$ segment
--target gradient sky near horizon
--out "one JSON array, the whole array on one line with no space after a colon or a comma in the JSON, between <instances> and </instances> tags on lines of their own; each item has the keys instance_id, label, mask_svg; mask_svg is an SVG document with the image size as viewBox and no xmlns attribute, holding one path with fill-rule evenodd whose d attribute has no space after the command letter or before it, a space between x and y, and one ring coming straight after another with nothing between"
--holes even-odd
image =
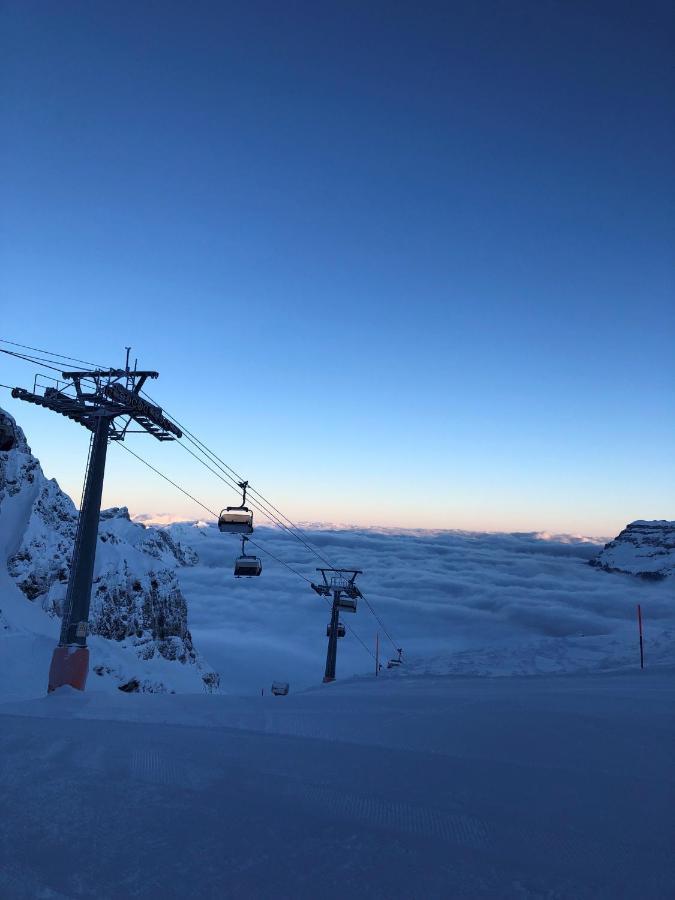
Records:
<instances>
[{"instance_id":1,"label":"gradient sky near horizon","mask_svg":"<svg viewBox=\"0 0 675 900\"><path fill-rule=\"evenodd\" d=\"M0 5L0 258L1 338L119 366L129 343L142 366L161 371L151 394L293 518L310 521L419 527L613 534L633 518L675 518L675 477L673 240L675 236L674 9L671 3L527 2L65 3L4 0ZM14 401L0 389L0 403L18 417L47 473L79 499L87 445L87 433L65 419ZM110 447L103 503L176 518L202 516L203 511L118 448ZM177 448L137 436L129 444L215 510L234 501L234 494ZM1 357L0 383L32 385L32 366Z\"/></svg>"}]
</instances>

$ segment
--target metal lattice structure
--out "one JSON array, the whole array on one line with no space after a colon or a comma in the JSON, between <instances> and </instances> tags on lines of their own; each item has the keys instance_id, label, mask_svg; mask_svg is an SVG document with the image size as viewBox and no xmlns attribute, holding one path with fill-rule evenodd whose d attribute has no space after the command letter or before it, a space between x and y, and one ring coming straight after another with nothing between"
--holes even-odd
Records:
<instances>
[{"instance_id":1,"label":"metal lattice structure","mask_svg":"<svg viewBox=\"0 0 675 900\"><path fill-rule=\"evenodd\" d=\"M84 690L88 669L87 639L90 602L108 441L123 441L128 433L148 433L161 442L182 438L182 431L164 416L161 408L141 397L141 391L147 379L157 379L158 372L129 369L128 348L126 369L66 371L56 385L44 388L42 393L14 387L12 397L58 413L78 423L92 432L83 497L80 511L63 616L59 644L54 653L49 675L49 690L68 684L80 690Z\"/></svg>"},{"instance_id":2,"label":"metal lattice structure","mask_svg":"<svg viewBox=\"0 0 675 900\"><path fill-rule=\"evenodd\" d=\"M119 370L111 369L62 373L64 387L46 387L41 395L21 388L14 388L11 393L14 398L49 409L77 422L94 433L99 419L103 417L109 421L109 440L123 440L133 422L141 427L137 430L151 434L160 441L169 441L182 437L182 432L162 414L161 408L148 402L140 393L147 379L156 379L160 373L155 371ZM118 418L125 420L119 426L114 420Z\"/></svg>"}]
</instances>

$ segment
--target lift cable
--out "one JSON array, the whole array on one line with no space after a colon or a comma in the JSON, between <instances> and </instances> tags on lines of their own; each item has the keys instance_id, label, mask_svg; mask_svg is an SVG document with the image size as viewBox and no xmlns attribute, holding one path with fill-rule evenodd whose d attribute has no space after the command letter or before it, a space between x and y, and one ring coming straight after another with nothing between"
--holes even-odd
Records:
<instances>
[{"instance_id":1,"label":"lift cable","mask_svg":"<svg viewBox=\"0 0 675 900\"><path fill-rule=\"evenodd\" d=\"M185 438L191 443L212 463L224 474L220 475L200 457L193 452L181 440L177 441L182 446L203 465L223 481L236 489L242 478L239 474L212 451L199 439L165 409L163 409L163 414L180 428ZM333 563L308 541L304 537L304 532L279 510L258 491L249 485L249 491L261 498L257 502L249 497L249 503L294 537L319 559L334 569ZM382 629L394 649L398 649L398 645L392 637L382 619L366 596L361 592L362 598L371 613ZM267 509L261 509L261 504L274 510L291 524L292 529ZM158 406L157 402L144 391L141 392L151 402ZM238 480L236 483L228 471Z\"/></svg>"},{"instance_id":2,"label":"lift cable","mask_svg":"<svg viewBox=\"0 0 675 900\"><path fill-rule=\"evenodd\" d=\"M59 360L39 357L31 355L23 354L0 347L0 353L2 353L31 363L36 366L48 369L63 375L63 364L56 366L51 363L59 363ZM58 383L63 379L54 379L53 376L47 376L42 373L38 373L38 378L41 374L45 378L51 378ZM91 381L93 384L93 379L89 378L83 378L84 381Z\"/></svg>"},{"instance_id":3,"label":"lift cable","mask_svg":"<svg viewBox=\"0 0 675 900\"><path fill-rule=\"evenodd\" d=\"M249 502L272 521L295 538L319 559L327 564L330 568L334 568L333 563L310 543L297 534L275 516L270 513L268 509L262 509L260 503L249 497ZM189 453L210 471L223 481L236 489L238 488L238 483L230 476L212 459L208 459L223 472L224 477L217 472L205 461L188 448L180 439L178 443ZM362 591L361 596L369 610L382 629L394 649L398 649L398 645L393 639L381 617ZM187 434L182 425L173 419L176 424ZM188 439L193 445L197 446L196 440ZM164 413L169 419L173 418L163 409ZM204 456L209 451L207 447L206 450L201 450ZM268 506L274 508L272 504L266 501ZM226 466L231 471L235 471Z\"/></svg>"},{"instance_id":4,"label":"lift cable","mask_svg":"<svg viewBox=\"0 0 675 900\"><path fill-rule=\"evenodd\" d=\"M238 488L238 484L233 481L230 477L226 475L225 478L221 475L214 469L209 466L208 463L198 456L188 447L179 440L176 443L180 445L192 456L211 472L223 481L236 489ZM272 524L279 524L269 517L265 510L264 510L253 500L249 498L249 502L260 512L268 518ZM274 556L270 551L265 548L260 547L263 551L273 558L280 562L292 571L295 571L288 564ZM386 630L382 624L381 621L373 609L372 606L366 598L361 594L368 607L378 621L386 632ZM296 571L297 574L304 579L307 583L312 584L311 580ZM209 512L217 519L219 515L206 507L203 507ZM313 548L309 545L302 542L310 551L316 554ZM255 546L259 546L253 539L249 538L250 543ZM292 537L296 537L290 529L285 529ZM391 638L387 635L393 644L394 648L396 646ZM331 567L333 568L332 564L326 560ZM350 630L355 634L351 628L350 626ZM124 449L128 449L126 445ZM200 505L205 506L201 502ZM226 482L226 478L228 479Z\"/></svg>"},{"instance_id":5,"label":"lift cable","mask_svg":"<svg viewBox=\"0 0 675 900\"><path fill-rule=\"evenodd\" d=\"M255 488L249 484L247 492L257 495L259 506L265 506L265 514L280 527L286 530L305 545L307 549L328 565L332 566L329 560L325 557L307 540L304 532L286 516L280 511ZM239 482L245 479L219 457L172 415L163 408L163 414L183 431L184 437L215 465L220 469L228 480L237 488ZM151 402L159 406L146 392L142 391L143 395ZM229 476L227 472L231 473L236 482ZM249 495L249 499L252 505L256 502L251 500ZM285 524L282 519L286 520L289 525Z\"/></svg>"},{"instance_id":6,"label":"lift cable","mask_svg":"<svg viewBox=\"0 0 675 900\"><path fill-rule=\"evenodd\" d=\"M0 352L10 356L28 361L36 365L61 373L62 369L49 364L45 361L39 358L22 354L0 347ZM51 360L53 363L55 360Z\"/></svg>"},{"instance_id":7,"label":"lift cable","mask_svg":"<svg viewBox=\"0 0 675 900\"><path fill-rule=\"evenodd\" d=\"M49 363L58 362L58 360L53 359L47 360L37 357L31 355L21 354L15 351L5 349L0 346L0 352L32 363L61 373L62 367L57 368ZM270 512L254 501L250 502L255 506L257 510L274 522L292 533L283 523L278 520L276 516L270 513ZM53 353L50 351L44 351L40 350L40 352L50 353L51 356L61 356L65 359L81 362L85 362L86 364L96 366L97 364L85 361L78 358L70 357L60 354ZM5 341L4 339L0 339L0 342L11 344L15 346L24 347L27 349L38 349L23 345L18 344L15 342ZM238 488L238 484L224 472L229 484L236 489ZM182 446L204 465L206 464L187 447L183 443ZM304 541L303 541L309 550L314 552L312 547ZM217 473L208 466L205 466L211 471L219 477ZM154 403L155 401L143 392L147 398ZM178 424L177 420L170 416L166 416L172 419ZM190 441L194 444L197 445L196 439ZM98 367L104 371L106 367ZM9 386L5 386L10 390L13 389Z\"/></svg>"},{"instance_id":8,"label":"lift cable","mask_svg":"<svg viewBox=\"0 0 675 900\"><path fill-rule=\"evenodd\" d=\"M396 642L394 641L381 618L376 612L372 605L363 592L360 592L360 596L364 601L373 616L379 624L387 638L395 649L398 649Z\"/></svg>"},{"instance_id":9,"label":"lift cable","mask_svg":"<svg viewBox=\"0 0 675 900\"><path fill-rule=\"evenodd\" d=\"M217 519L218 514L179 485L123 443L117 444L128 452L170 484ZM311 580L257 542L250 538L248 541L268 556L287 568L291 572L311 585ZM345 622L348 631L353 635L371 657L376 657L355 630ZM325 599L329 604L330 602L326 597Z\"/></svg>"},{"instance_id":10,"label":"lift cable","mask_svg":"<svg viewBox=\"0 0 675 900\"><path fill-rule=\"evenodd\" d=\"M157 469L143 458L132 450L124 442L115 442L123 449L135 457L141 462L181 492L188 497L205 510L211 515L218 517L216 513L195 497L184 489L163 473Z\"/></svg>"},{"instance_id":11,"label":"lift cable","mask_svg":"<svg viewBox=\"0 0 675 900\"><path fill-rule=\"evenodd\" d=\"M218 514L179 485L122 442L117 442L120 447L125 450L161 477L186 496L201 507L213 517L218 518ZM254 544L260 549L268 555L285 566L292 572L302 578L309 583L312 581L289 565L284 561L276 557L265 548L262 547L258 544ZM249 537L249 542L254 543Z\"/></svg>"},{"instance_id":12,"label":"lift cable","mask_svg":"<svg viewBox=\"0 0 675 900\"><path fill-rule=\"evenodd\" d=\"M239 483L231 476L216 462L209 456L206 461L189 448L182 440L176 441L189 453L210 471L223 481L228 484L236 490L239 490ZM318 556L316 551L312 545L298 536L275 515L267 508L263 502L249 496L248 501L252 506L268 518L271 522L284 530L303 544L308 551ZM216 466L220 473L208 465L209 462ZM198 445L188 437L187 440L195 446ZM206 457L206 452L197 447L198 450ZM323 557L318 557L330 565L330 563Z\"/></svg>"},{"instance_id":13,"label":"lift cable","mask_svg":"<svg viewBox=\"0 0 675 900\"><path fill-rule=\"evenodd\" d=\"M308 549L329 565L332 565L327 559L319 554L307 541L295 534L275 515L262 506L272 505L265 502L260 494L261 500L258 504L252 500L250 502L257 510L301 541ZM55 371L61 372L61 368L49 364L59 360L53 359L47 360L27 354L21 354L15 351L8 350L0 347L0 352L4 353L11 356L22 359ZM42 353L47 353L51 356L58 356L68 360L86 363L88 365L93 365L105 371L105 367L99 366L95 363L57 353L51 351L43 350L26 345L0 338L0 342L5 343L25 349L35 350ZM204 453L209 453L212 457L216 456L206 446L189 432L186 432L186 437ZM214 470L209 467L206 463L194 454L189 448L182 444L186 450L214 473L218 475ZM232 487L237 489L238 485L223 470L223 473ZM221 463L241 481L241 476L238 476L236 472L220 460L217 461ZM180 424L173 416L167 415L167 418L172 419L181 428ZM145 392L143 392L147 399L154 403L156 402ZM214 463L220 468L222 467L218 463ZM259 493L254 490L255 495Z\"/></svg>"},{"instance_id":14,"label":"lift cable","mask_svg":"<svg viewBox=\"0 0 675 900\"><path fill-rule=\"evenodd\" d=\"M267 509L262 509L257 501L249 497L249 502L269 519L298 540L311 552L330 567L334 568L333 563L300 536L296 534L287 526L277 518L272 516ZM223 481L236 489L238 488L238 483L219 466L224 475L220 474L180 440L176 442L210 471ZM394 649L398 650L398 645L391 636L384 622L366 596L361 591L361 596L369 610L382 629ZM182 426L174 419L175 423L183 430ZM164 414L169 418L173 418L163 410ZM205 455L206 451L200 451ZM195 445L195 441L190 441Z\"/></svg>"},{"instance_id":15,"label":"lift cable","mask_svg":"<svg viewBox=\"0 0 675 900\"><path fill-rule=\"evenodd\" d=\"M305 532L268 500L256 489L251 486L248 490L257 496L257 501L249 497L249 502L268 519L294 537L319 559L333 568L331 561L307 540ZM185 450L223 481L236 489L242 477L187 429L173 416L164 409L164 414L180 428L188 441L221 470L222 475L217 472L183 443L179 441ZM0 338L1 343L71 361L92 365L105 372L110 368L78 358L26 345ZM10 350L0 347L0 352L57 372L62 373L62 366L58 367L50 364L60 360L54 358L46 359ZM396 646L384 623L365 595L361 594L362 598L392 645ZM190 497L214 516L218 515L194 498ZM157 404L146 392L141 391L148 400ZM178 487L175 483L158 472L168 481ZM132 451L122 444L126 450L136 456ZM236 477L236 483L228 472ZM150 464L137 457L151 468ZM310 583L304 576L299 575Z\"/></svg>"},{"instance_id":16,"label":"lift cable","mask_svg":"<svg viewBox=\"0 0 675 900\"><path fill-rule=\"evenodd\" d=\"M197 455L188 447L179 440L175 442L184 448L186 451L223 482L237 489L238 485L231 477L226 475L225 478L214 469L209 466L207 462ZM312 583L310 579L295 570L284 561L278 558L267 549L256 543L253 539L249 538L249 542L280 563L310 584ZM372 606L365 596L362 593L361 595L372 614L380 624L388 638L391 642L393 647L397 650L397 646L387 631L379 616L375 612ZM353 628L347 624L348 629L364 647L374 659L374 655L370 650ZM268 513L264 510L253 500L249 499L249 503L269 519ZM196 501L217 519L219 514L203 505L200 501ZM316 555L316 553L310 545L304 544L308 549ZM288 528L285 530L294 537L298 537ZM271 519L272 524L280 524ZM129 450L124 444L120 444L126 449ZM136 457L144 461L141 457ZM147 463L150 468L154 468ZM333 568L332 564L328 564ZM187 494L193 499L191 495ZM158 472L159 475L163 474ZM166 480L171 481L168 478ZM176 486L173 482L170 482ZM184 491L182 493L188 493Z\"/></svg>"},{"instance_id":17,"label":"lift cable","mask_svg":"<svg viewBox=\"0 0 675 900\"><path fill-rule=\"evenodd\" d=\"M248 542L276 561L283 565L292 572L296 574L306 582L311 585L311 580L284 561L269 551L269 549L260 545L259 543L255 542L252 538L248 537Z\"/></svg>"},{"instance_id":18,"label":"lift cable","mask_svg":"<svg viewBox=\"0 0 675 900\"><path fill-rule=\"evenodd\" d=\"M29 350L45 354L51 357L57 357L68 361L81 363L92 366L98 369L106 370L110 367L105 367L93 362L42 349L0 338L0 343L6 344L26 350Z\"/></svg>"},{"instance_id":19,"label":"lift cable","mask_svg":"<svg viewBox=\"0 0 675 900\"><path fill-rule=\"evenodd\" d=\"M226 473L223 475L209 465L210 459L208 461L199 456L184 443L180 439L175 442L183 449L192 456L209 471L226 484L231 487L236 491L240 490L239 483L235 482L233 478ZM273 525L278 524L260 504L256 501L248 498L248 502ZM218 513L213 514L218 518Z\"/></svg>"}]
</instances>

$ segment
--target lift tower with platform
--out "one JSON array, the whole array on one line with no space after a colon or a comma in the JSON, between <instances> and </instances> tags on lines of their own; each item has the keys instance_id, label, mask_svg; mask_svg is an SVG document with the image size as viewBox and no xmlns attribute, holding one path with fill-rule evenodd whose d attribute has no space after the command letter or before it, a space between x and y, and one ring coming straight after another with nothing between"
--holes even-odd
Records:
<instances>
[{"instance_id":1,"label":"lift tower with platform","mask_svg":"<svg viewBox=\"0 0 675 900\"><path fill-rule=\"evenodd\" d=\"M158 378L157 371L141 371L129 368L129 348L127 348L126 369L117 369L62 372L63 379L37 393L37 380L32 393L19 387L12 390L12 397L61 414L85 427L92 433L82 502L80 511L58 646L54 650L49 675L49 692L66 684L84 691L89 667L89 653L87 642L90 602L108 441L123 441L128 433L148 433L160 441L170 441L182 437L182 432L162 414L162 409L140 395L146 380Z\"/></svg>"},{"instance_id":2,"label":"lift tower with platform","mask_svg":"<svg viewBox=\"0 0 675 900\"><path fill-rule=\"evenodd\" d=\"M335 681L337 647L339 632L339 616L341 611L356 613L358 599L361 593L355 582L357 576L362 574L361 570L348 569L318 568L322 575L322 583L316 584L311 582L311 587L321 596L332 597L332 608L331 621L328 631L328 644L324 683Z\"/></svg>"}]
</instances>

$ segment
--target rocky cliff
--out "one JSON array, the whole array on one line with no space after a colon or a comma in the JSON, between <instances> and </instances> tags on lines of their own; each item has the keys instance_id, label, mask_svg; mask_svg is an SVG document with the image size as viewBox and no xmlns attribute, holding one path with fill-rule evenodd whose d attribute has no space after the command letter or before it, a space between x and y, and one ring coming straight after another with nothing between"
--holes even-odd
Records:
<instances>
[{"instance_id":1,"label":"rocky cliff","mask_svg":"<svg viewBox=\"0 0 675 900\"><path fill-rule=\"evenodd\" d=\"M175 572L181 567L196 564L196 552L181 545L169 532L131 521L126 507L103 510L100 521L90 617L92 668L103 680L112 680L127 690L215 690L220 683L217 673L210 671L195 649L188 626L188 609ZM14 449L0 453L0 548L9 576L28 603L41 609L46 617L58 620L63 610L77 521L77 509L55 480L46 478L26 441L24 433L3 410L0 415L13 423L17 439ZM7 609L2 614L8 631L11 626Z\"/></svg>"},{"instance_id":2,"label":"rocky cliff","mask_svg":"<svg viewBox=\"0 0 675 900\"><path fill-rule=\"evenodd\" d=\"M631 523L594 558L590 560L590 564L608 571L621 572L649 579L658 580L675 574L675 521L657 520L651 521L639 520Z\"/></svg>"}]
</instances>

